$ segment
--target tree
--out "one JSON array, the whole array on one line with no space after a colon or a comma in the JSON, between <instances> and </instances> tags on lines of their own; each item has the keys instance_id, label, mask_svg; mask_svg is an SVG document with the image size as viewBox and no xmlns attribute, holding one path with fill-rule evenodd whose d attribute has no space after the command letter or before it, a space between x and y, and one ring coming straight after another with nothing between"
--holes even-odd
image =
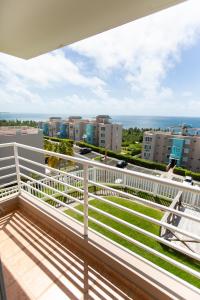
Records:
<instances>
[{"instance_id":1,"label":"tree","mask_svg":"<svg viewBox=\"0 0 200 300\"><path fill-rule=\"evenodd\" d=\"M71 142L64 140L60 140L56 142L45 139L44 142L44 146L45 150L46 150L59 153L66 155L72 156L73 154L73 145ZM50 156L48 159L48 165L54 168L59 168L60 165L64 160L55 156ZM68 161L68 164L70 165L73 163L70 161Z\"/></svg>"}]
</instances>

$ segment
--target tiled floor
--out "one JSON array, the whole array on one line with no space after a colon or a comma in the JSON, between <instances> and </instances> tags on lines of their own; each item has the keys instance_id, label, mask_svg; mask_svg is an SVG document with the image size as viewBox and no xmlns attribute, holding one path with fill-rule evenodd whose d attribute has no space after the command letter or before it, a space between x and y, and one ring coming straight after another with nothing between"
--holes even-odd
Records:
<instances>
[{"instance_id":1,"label":"tiled floor","mask_svg":"<svg viewBox=\"0 0 200 300\"><path fill-rule=\"evenodd\" d=\"M7 295L8 300L29 299L51 300L73 299L71 300L82 299L101 299L105 300L114 299L131 299L115 285L98 272L85 260L76 255L70 250L57 241L50 235L34 224L24 215L19 210L4 217L0 218L0 253L2 262Z\"/></svg>"}]
</instances>

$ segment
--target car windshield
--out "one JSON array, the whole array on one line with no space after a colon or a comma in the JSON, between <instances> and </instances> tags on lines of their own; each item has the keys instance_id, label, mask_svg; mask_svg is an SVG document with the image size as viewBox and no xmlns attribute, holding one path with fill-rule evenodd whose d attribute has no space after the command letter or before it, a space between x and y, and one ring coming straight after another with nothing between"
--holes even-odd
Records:
<instances>
[{"instance_id":1,"label":"car windshield","mask_svg":"<svg viewBox=\"0 0 200 300\"><path fill-rule=\"evenodd\" d=\"M185 182L191 182L193 180L189 179L185 179Z\"/></svg>"}]
</instances>

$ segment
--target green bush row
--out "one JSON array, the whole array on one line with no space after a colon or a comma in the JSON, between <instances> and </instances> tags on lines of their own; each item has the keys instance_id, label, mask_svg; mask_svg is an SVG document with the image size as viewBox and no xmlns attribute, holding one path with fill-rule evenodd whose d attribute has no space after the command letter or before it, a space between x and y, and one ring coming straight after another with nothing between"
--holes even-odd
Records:
<instances>
[{"instance_id":1,"label":"green bush row","mask_svg":"<svg viewBox=\"0 0 200 300\"><path fill-rule=\"evenodd\" d=\"M188 170L181 167L175 167L173 171L175 175L176 174L183 176L190 176L194 179L192 180L200 181L200 173L193 172Z\"/></svg>"},{"instance_id":2,"label":"green bush row","mask_svg":"<svg viewBox=\"0 0 200 300\"><path fill-rule=\"evenodd\" d=\"M63 142L63 141L68 143L71 144L72 147L74 143L74 141L70 139L59 138L55 137L44 136L44 139L51 140L57 142Z\"/></svg>"},{"instance_id":3,"label":"green bush row","mask_svg":"<svg viewBox=\"0 0 200 300\"><path fill-rule=\"evenodd\" d=\"M107 155L114 158L127 161L129 163L139 166L151 169L155 169L163 171L166 171L166 165L161 163L157 163L152 161L146 160L139 158L135 158L130 155L126 154L122 154L114 152L110 150L107 150ZM99 147L83 142L76 142L76 144L80 147L86 147L90 148L94 151L99 153L105 155L105 148Z\"/></svg>"}]
</instances>

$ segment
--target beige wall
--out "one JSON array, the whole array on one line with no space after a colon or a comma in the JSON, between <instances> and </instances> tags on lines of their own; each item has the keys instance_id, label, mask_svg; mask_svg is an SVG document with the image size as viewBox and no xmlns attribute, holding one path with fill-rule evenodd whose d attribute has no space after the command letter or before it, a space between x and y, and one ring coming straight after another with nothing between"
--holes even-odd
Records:
<instances>
[{"instance_id":1,"label":"beige wall","mask_svg":"<svg viewBox=\"0 0 200 300\"><path fill-rule=\"evenodd\" d=\"M122 126L117 124L113 124L112 127L112 151L119 152L121 151L122 135Z\"/></svg>"},{"instance_id":2,"label":"beige wall","mask_svg":"<svg viewBox=\"0 0 200 300\"><path fill-rule=\"evenodd\" d=\"M122 138L122 125L116 124L99 124L98 129L98 142L100 147L104 147L115 152L120 152L121 148ZM103 127L106 130L102 130Z\"/></svg>"},{"instance_id":3,"label":"beige wall","mask_svg":"<svg viewBox=\"0 0 200 300\"><path fill-rule=\"evenodd\" d=\"M181 165L186 168L196 172L200 172L200 136L191 136L173 135L168 133L160 132L145 132L144 135L143 143L142 158L145 159L156 161L156 162L167 163L169 162L169 157L171 150L172 142L173 138L180 138L185 140L182 157L182 161ZM148 150L147 148L150 146Z\"/></svg>"}]
</instances>

